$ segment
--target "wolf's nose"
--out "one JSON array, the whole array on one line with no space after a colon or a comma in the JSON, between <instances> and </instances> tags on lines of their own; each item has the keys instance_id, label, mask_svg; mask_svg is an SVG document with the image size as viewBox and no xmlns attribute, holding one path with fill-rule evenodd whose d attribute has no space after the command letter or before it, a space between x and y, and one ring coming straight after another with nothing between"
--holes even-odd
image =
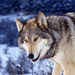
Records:
<instances>
[{"instance_id":1,"label":"wolf's nose","mask_svg":"<svg viewBox=\"0 0 75 75\"><path fill-rule=\"evenodd\" d=\"M30 59L33 59L34 57L34 53L33 55L32 53L28 55L29 60Z\"/></svg>"}]
</instances>

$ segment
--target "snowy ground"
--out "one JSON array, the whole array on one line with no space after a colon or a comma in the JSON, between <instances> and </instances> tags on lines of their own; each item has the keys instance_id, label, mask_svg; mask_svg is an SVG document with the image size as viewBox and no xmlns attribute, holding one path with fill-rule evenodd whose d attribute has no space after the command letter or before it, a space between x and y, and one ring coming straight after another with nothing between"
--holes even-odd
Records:
<instances>
[{"instance_id":1,"label":"snowy ground","mask_svg":"<svg viewBox=\"0 0 75 75\"><path fill-rule=\"evenodd\" d=\"M14 58L12 59L17 60L18 56L20 55L20 51L22 51L17 47L8 47L5 43L4 45L0 45L0 56L2 68L0 69L0 73L5 73L3 72L5 71L7 64L7 60L8 62L9 57ZM0 74L0 75L1 75L2 74Z\"/></svg>"},{"instance_id":2,"label":"snowy ground","mask_svg":"<svg viewBox=\"0 0 75 75\"><path fill-rule=\"evenodd\" d=\"M26 20L33 17L33 16L37 16L32 14L27 15L24 13L18 13L16 14L6 15L2 16L4 15L0 15L0 22L4 21L5 22L9 21L12 22L10 21L15 22L16 20L16 18L23 19L21 20Z\"/></svg>"}]
</instances>

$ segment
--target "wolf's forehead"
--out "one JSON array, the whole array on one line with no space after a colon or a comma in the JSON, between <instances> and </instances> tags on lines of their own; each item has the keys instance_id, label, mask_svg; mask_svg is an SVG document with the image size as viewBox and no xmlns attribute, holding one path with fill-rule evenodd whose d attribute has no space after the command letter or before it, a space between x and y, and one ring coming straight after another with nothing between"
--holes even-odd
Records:
<instances>
[{"instance_id":1,"label":"wolf's forehead","mask_svg":"<svg viewBox=\"0 0 75 75\"><path fill-rule=\"evenodd\" d=\"M37 23L36 18L33 18L26 21L26 27L29 28L37 28Z\"/></svg>"}]
</instances>

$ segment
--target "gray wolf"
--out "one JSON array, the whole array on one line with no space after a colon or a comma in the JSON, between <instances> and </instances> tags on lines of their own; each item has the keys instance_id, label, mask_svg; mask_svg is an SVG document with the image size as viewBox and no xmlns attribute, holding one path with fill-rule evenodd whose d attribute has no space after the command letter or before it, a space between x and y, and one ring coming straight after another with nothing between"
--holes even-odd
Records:
<instances>
[{"instance_id":1,"label":"gray wolf","mask_svg":"<svg viewBox=\"0 0 75 75\"><path fill-rule=\"evenodd\" d=\"M63 69L64 73L64 75L75 75L75 13L68 13L64 15L55 15L47 16L47 17L41 12L39 12L37 17L24 21L22 21L18 19L16 19L16 23L18 30L19 34L18 39L18 45L19 45L21 49L25 50L27 53L28 58L32 60L31 61L35 62L36 61L42 59L48 59L54 61L54 66L52 75L60 75Z\"/></svg>"}]
</instances>

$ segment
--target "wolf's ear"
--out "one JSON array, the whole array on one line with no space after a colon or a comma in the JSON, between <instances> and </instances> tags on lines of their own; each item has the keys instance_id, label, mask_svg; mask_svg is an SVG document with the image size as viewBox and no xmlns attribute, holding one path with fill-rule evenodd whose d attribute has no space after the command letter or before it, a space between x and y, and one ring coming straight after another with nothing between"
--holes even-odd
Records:
<instances>
[{"instance_id":1,"label":"wolf's ear","mask_svg":"<svg viewBox=\"0 0 75 75\"><path fill-rule=\"evenodd\" d=\"M19 32L20 32L23 26L23 23L18 19L16 19L16 23L18 31Z\"/></svg>"},{"instance_id":2,"label":"wolf's ear","mask_svg":"<svg viewBox=\"0 0 75 75\"><path fill-rule=\"evenodd\" d=\"M48 28L48 27L45 15L41 12L39 12L37 17L37 21L38 25L42 28Z\"/></svg>"}]
</instances>

